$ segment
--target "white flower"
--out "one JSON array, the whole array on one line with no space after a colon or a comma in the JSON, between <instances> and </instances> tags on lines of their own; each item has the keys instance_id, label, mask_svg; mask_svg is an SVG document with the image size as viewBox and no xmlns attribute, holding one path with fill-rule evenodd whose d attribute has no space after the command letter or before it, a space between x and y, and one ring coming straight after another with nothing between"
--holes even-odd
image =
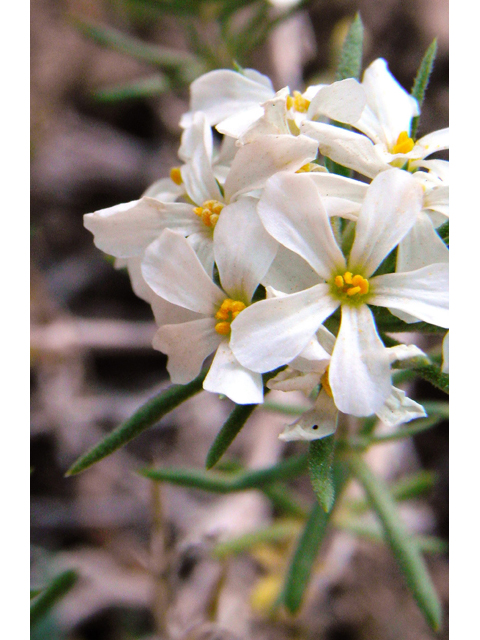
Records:
<instances>
[{"instance_id":1,"label":"white flower","mask_svg":"<svg viewBox=\"0 0 480 640\"><path fill-rule=\"evenodd\" d=\"M256 199L246 198L241 202L233 203L220 218L216 227L215 262L218 268L221 288L215 284L205 270L191 246L181 235L168 229L147 248L142 267L143 276L153 291L168 302L194 314L188 321L181 320L160 327L154 339L154 347L169 355L167 368L174 383L185 384L197 376L206 357L216 351L210 370L204 382L204 389L226 395L239 404L261 403L263 396L262 375L250 371L237 362L229 346L230 326L250 303L255 290L268 269L276 251L277 243L265 230L256 213Z\"/></svg>"},{"instance_id":2,"label":"white flower","mask_svg":"<svg viewBox=\"0 0 480 640\"><path fill-rule=\"evenodd\" d=\"M335 338L323 325L316 334L320 344L316 349L324 352L315 354L312 343L281 372L267 383L268 388L285 391L300 390L308 395L320 384L321 388L312 409L304 413L294 422L286 427L284 431L279 437L284 440L313 440L322 438L335 432L338 415L338 410L333 399L328 377L328 369L335 342ZM387 426L394 427L414 419L426 416L424 407L407 397L403 391L392 386L391 394L376 414ZM414 345L398 345L387 350L390 363L397 361L421 357L425 357L424 353Z\"/></svg>"},{"instance_id":3,"label":"white flower","mask_svg":"<svg viewBox=\"0 0 480 640\"><path fill-rule=\"evenodd\" d=\"M340 164L371 178L392 166L401 167L407 163L410 170L414 170L423 164L425 158L435 152L448 148L448 129L440 130L429 134L416 141L410 138L411 120L419 114L418 102L401 87L388 70L386 62L382 59L377 59L365 71L361 88L365 91L366 105L358 119L345 116L343 104L331 105L330 112L332 119L351 125L362 133L357 133L334 125L305 121L301 126L301 132L314 138L319 142L319 149L322 154Z\"/></svg>"},{"instance_id":4,"label":"white flower","mask_svg":"<svg viewBox=\"0 0 480 640\"><path fill-rule=\"evenodd\" d=\"M196 252L207 271L211 272L213 268L213 245L215 224L224 208L242 197L246 193L261 188L270 176L281 170L295 171L316 157L316 143L306 136L264 136L238 148L221 190L212 165L213 150L212 133L204 114L198 113L194 116L192 127L185 132L182 140L181 155L188 160L180 169L184 187L190 202L163 202L151 197L144 197L137 201L113 207L84 216L84 225L95 235L95 244L104 251L119 258L142 257L148 245L157 238L167 228L175 230L186 237Z\"/></svg>"},{"instance_id":5,"label":"white flower","mask_svg":"<svg viewBox=\"0 0 480 640\"><path fill-rule=\"evenodd\" d=\"M360 416L370 415L380 409L392 391L388 354L376 330L374 319L368 305L376 305L402 311L439 326L447 326L448 290L448 265L436 264L406 273L395 273L371 277L383 260L406 235L415 222L422 205L422 188L409 173L394 168L377 176L368 189L357 220L354 243L347 261L337 243L318 192L309 176L278 174L268 181L258 207L258 212L267 231L279 242L305 260L319 277L320 283L300 292L258 302L241 314L232 328L231 347L239 362L253 371L266 372L288 363L300 354L319 327L337 308L341 306L341 323L329 370L330 384L337 407L345 413Z\"/></svg>"}]
</instances>

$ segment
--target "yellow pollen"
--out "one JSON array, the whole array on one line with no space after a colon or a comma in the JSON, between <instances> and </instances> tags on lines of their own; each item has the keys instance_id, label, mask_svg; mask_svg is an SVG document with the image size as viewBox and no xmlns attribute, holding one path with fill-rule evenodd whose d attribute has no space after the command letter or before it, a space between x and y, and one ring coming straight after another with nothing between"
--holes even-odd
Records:
<instances>
[{"instance_id":1,"label":"yellow pollen","mask_svg":"<svg viewBox=\"0 0 480 640\"><path fill-rule=\"evenodd\" d=\"M294 91L293 96L287 96L286 103L287 109L289 110L293 108L296 111L302 113L306 113L310 104L310 101L303 97L299 91Z\"/></svg>"},{"instance_id":2,"label":"yellow pollen","mask_svg":"<svg viewBox=\"0 0 480 640\"><path fill-rule=\"evenodd\" d=\"M410 138L407 131L402 131L399 135L397 141L392 150L392 153L395 154L400 153L405 154L409 152L413 149L414 145L414 139Z\"/></svg>"},{"instance_id":3,"label":"yellow pollen","mask_svg":"<svg viewBox=\"0 0 480 640\"><path fill-rule=\"evenodd\" d=\"M202 206L196 207L193 210L195 214L199 216L204 224L208 227L214 228L218 220L220 214L225 204L215 200L206 200Z\"/></svg>"},{"instance_id":4,"label":"yellow pollen","mask_svg":"<svg viewBox=\"0 0 480 640\"><path fill-rule=\"evenodd\" d=\"M329 379L328 375L329 371L329 367L327 365L327 368L324 373L320 380L322 387L325 391L329 397L333 398L333 394L329 383Z\"/></svg>"},{"instance_id":5,"label":"yellow pollen","mask_svg":"<svg viewBox=\"0 0 480 640\"><path fill-rule=\"evenodd\" d=\"M172 167L170 171L170 177L173 182L178 185L181 185L183 181L181 176L180 167Z\"/></svg>"},{"instance_id":6,"label":"yellow pollen","mask_svg":"<svg viewBox=\"0 0 480 640\"><path fill-rule=\"evenodd\" d=\"M350 272L346 272L342 275L337 275L334 279L334 283L339 290L339 293L342 293L346 295L350 298L357 295L366 295L369 291L369 281L358 274L353 274Z\"/></svg>"},{"instance_id":7,"label":"yellow pollen","mask_svg":"<svg viewBox=\"0 0 480 640\"><path fill-rule=\"evenodd\" d=\"M221 335L228 335L230 332L230 324L238 315L242 311L246 308L246 305L240 301L227 298L222 303L219 309L215 315L215 319L220 321L215 326L215 331Z\"/></svg>"}]
</instances>

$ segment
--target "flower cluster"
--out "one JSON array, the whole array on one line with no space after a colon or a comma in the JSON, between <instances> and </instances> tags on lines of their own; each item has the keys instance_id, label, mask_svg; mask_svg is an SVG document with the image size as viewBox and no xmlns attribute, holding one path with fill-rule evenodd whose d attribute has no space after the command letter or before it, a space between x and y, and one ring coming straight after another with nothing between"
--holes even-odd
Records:
<instances>
[{"instance_id":1,"label":"flower cluster","mask_svg":"<svg viewBox=\"0 0 480 640\"><path fill-rule=\"evenodd\" d=\"M413 344L386 348L375 321L374 308L382 307L405 322L423 321L446 329L448 300L448 249L436 231L448 215L448 162L427 157L447 147L447 130L436 131L416 140L410 136L412 120L419 115L419 104L392 77L384 60L378 59L366 69L362 82L351 79L291 92L288 87L275 92L269 79L254 70L216 70L192 82L190 111L181 118L180 166L171 168L170 176L153 184L141 199L85 215L85 223L99 248L116 257L118 266L127 266L135 292L151 304L158 327L152 346L168 355L168 370L173 383L187 384L198 375L206 358L213 355L203 388L225 395L241 405L263 402L263 373L281 369L267 386L285 391L297 389L316 396L315 406L281 434L284 439L317 439L334 432L338 411L357 416L376 415L392 426L425 414L423 408L392 385L391 366L393 362L423 355ZM361 181L327 170L336 164L360 174ZM211 127L224 136L220 147L216 147Z\"/></svg>"}]
</instances>

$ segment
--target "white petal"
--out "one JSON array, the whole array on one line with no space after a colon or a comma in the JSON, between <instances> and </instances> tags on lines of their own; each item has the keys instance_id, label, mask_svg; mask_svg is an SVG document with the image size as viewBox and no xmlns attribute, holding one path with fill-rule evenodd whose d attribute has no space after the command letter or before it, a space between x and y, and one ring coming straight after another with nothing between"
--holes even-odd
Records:
<instances>
[{"instance_id":1,"label":"white petal","mask_svg":"<svg viewBox=\"0 0 480 640\"><path fill-rule=\"evenodd\" d=\"M361 181L330 173L318 173L312 172L309 176L315 185L321 197L334 197L347 199L359 204L363 202L365 196L369 185Z\"/></svg>"},{"instance_id":2,"label":"white petal","mask_svg":"<svg viewBox=\"0 0 480 640\"><path fill-rule=\"evenodd\" d=\"M215 318L202 318L193 321L163 326L159 328L153 339L153 347L158 350L168 355L167 369L170 375L171 381L176 384L186 384L199 375L204 359L216 349L223 339L215 330Z\"/></svg>"},{"instance_id":3,"label":"white petal","mask_svg":"<svg viewBox=\"0 0 480 640\"><path fill-rule=\"evenodd\" d=\"M315 159L317 152L317 145L312 139L305 136L278 135L266 135L255 139L255 140L240 147L236 155L224 185L226 202L244 192L263 187L268 178L280 171L296 171L305 164Z\"/></svg>"},{"instance_id":4,"label":"white petal","mask_svg":"<svg viewBox=\"0 0 480 640\"><path fill-rule=\"evenodd\" d=\"M355 238L349 258L349 271L360 272L364 277L368 277L375 271L382 261L409 231L415 222L422 207L423 195L423 190L420 185L408 172L397 169L391 169L378 175L372 182L367 191L356 225Z\"/></svg>"},{"instance_id":5,"label":"white petal","mask_svg":"<svg viewBox=\"0 0 480 640\"><path fill-rule=\"evenodd\" d=\"M189 322L189 321L199 319L199 314L169 302L157 295L152 291L150 302L155 319L158 326L168 325Z\"/></svg>"},{"instance_id":6,"label":"white petal","mask_svg":"<svg viewBox=\"0 0 480 640\"><path fill-rule=\"evenodd\" d=\"M223 340L219 346L209 371L203 385L204 389L208 391L223 394L238 404L257 404L263 402L263 386L262 377L259 373L255 373L243 367L235 358L230 348L227 340Z\"/></svg>"},{"instance_id":7,"label":"white petal","mask_svg":"<svg viewBox=\"0 0 480 640\"><path fill-rule=\"evenodd\" d=\"M414 345L399 344L393 347L387 349L389 356L389 360L391 364L396 361L403 361L415 359L420 358L428 358L424 352Z\"/></svg>"},{"instance_id":8,"label":"white petal","mask_svg":"<svg viewBox=\"0 0 480 640\"><path fill-rule=\"evenodd\" d=\"M95 245L103 251L111 255L126 258L141 255L147 246L160 235L165 228L175 228L185 234L196 230L199 225L191 205L179 203L163 203L153 198L145 197L140 200L122 204L84 215L84 226L94 234Z\"/></svg>"},{"instance_id":9,"label":"white petal","mask_svg":"<svg viewBox=\"0 0 480 640\"><path fill-rule=\"evenodd\" d=\"M366 304L358 307L351 307L345 304L342 308L342 315L340 328L335 345L329 369L329 381L337 407L345 413L357 416L368 416L377 411L383 404L391 392L391 379L388 352L378 335L372 313Z\"/></svg>"},{"instance_id":10,"label":"white petal","mask_svg":"<svg viewBox=\"0 0 480 640\"><path fill-rule=\"evenodd\" d=\"M315 122L307 121L300 126L302 133L318 141L319 151L325 156L342 165L369 177L374 178L380 172L390 168L384 153L379 155L379 151L369 138L364 135L341 128L337 126Z\"/></svg>"},{"instance_id":11,"label":"white petal","mask_svg":"<svg viewBox=\"0 0 480 640\"><path fill-rule=\"evenodd\" d=\"M181 174L185 189L187 193L193 202L200 205L207 200L214 199L212 200L224 201L215 178L212 166L211 135L211 131L207 124L203 114L195 114L196 117L201 115L202 119L199 121L203 128L192 140L192 145L189 149L190 157L189 161L181 167ZM208 145L204 140L210 136L210 141ZM188 131L195 131L193 127Z\"/></svg>"},{"instance_id":12,"label":"white petal","mask_svg":"<svg viewBox=\"0 0 480 640\"><path fill-rule=\"evenodd\" d=\"M195 111L201 111L205 113L211 126L232 115L241 112L250 106L264 102L274 95L274 90L266 76L244 74L229 70L216 70L205 74L195 80L190 86L191 100L191 111L183 115L179 126L186 127L190 125Z\"/></svg>"},{"instance_id":13,"label":"white petal","mask_svg":"<svg viewBox=\"0 0 480 640\"><path fill-rule=\"evenodd\" d=\"M231 325L232 331L230 344L235 355L241 364L254 371L263 372L272 370L291 361L304 349L321 323L335 311L339 303L330 296L330 287L324 284L320 284L310 289L279 298L273 298L255 303L240 313Z\"/></svg>"},{"instance_id":14,"label":"white petal","mask_svg":"<svg viewBox=\"0 0 480 640\"><path fill-rule=\"evenodd\" d=\"M148 285L160 296L172 303L206 315L214 315L219 306L225 298L225 294L215 285L205 271L194 251L186 239L177 233L166 229L159 238L148 247L142 266L142 273Z\"/></svg>"},{"instance_id":15,"label":"white petal","mask_svg":"<svg viewBox=\"0 0 480 640\"><path fill-rule=\"evenodd\" d=\"M262 284L267 287L270 286L280 291L287 293L292 293L302 291L318 284L319 279L317 274L306 261L297 254L282 245L279 245L276 256L268 272L264 278Z\"/></svg>"},{"instance_id":16,"label":"white petal","mask_svg":"<svg viewBox=\"0 0 480 640\"><path fill-rule=\"evenodd\" d=\"M152 299L159 298L147 284L144 279L141 270L141 262L143 258L142 256L135 256L135 257L126 259L126 265L129 275L132 288L134 292L138 297L151 304Z\"/></svg>"},{"instance_id":17,"label":"white petal","mask_svg":"<svg viewBox=\"0 0 480 640\"><path fill-rule=\"evenodd\" d=\"M428 215L422 212L412 228L400 243L398 247L396 267L396 272L406 272L415 270L421 268L430 264L448 262L449 258L449 250L436 232Z\"/></svg>"},{"instance_id":18,"label":"white petal","mask_svg":"<svg viewBox=\"0 0 480 640\"><path fill-rule=\"evenodd\" d=\"M215 127L219 133L238 139L242 137L250 127L254 125L264 114L263 108L258 103L246 105L243 109L237 111L232 115L220 121Z\"/></svg>"},{"instance_id":19,"label":"white petal","mask_svg":"<svg viewBox=\"0 0 480 640\"><path fill-rule=\"evenodd\" d=\"M214 231L214 249L215 259L219 272L222 288L231 298L249 303L257 287L267 272L275 256L278 244L267 232L261 222L256 211L257 200L249 197L243 197L236 202L225 207L222 211Z\"/></svg>"},{"instance_id":20,"label":"white petal","mask_svg":"<svg viewBox=\"0 0 480 640\"><path fill-rule=\"evenodd\" d=\"M412 118L420 113L417 101L405 91L388 70L387 63L381 58L374 61L365 71L362 82L362 86L366 92L368 105L376 116L383 130L384 138L389 148L396 144L399 134L403 131L410 132L410 126ZM360 128L361 123L357 123L355 127Z\"/></svg>"},{"instance_id":21,"label":"white petal","mask_svg":"<svg viewBox=\"0 0 480 640\"><path fill-rule=\"evenodd\" d=\"M302 391L307 397L319 384L321 375L317 372L304 373L293 368L288 367L281 371L272 379L268 381L266 386L270 389L275 390L279 390L284 392L295 391Z\"/></svg>"},{"instance_id":22,"label":"white petal","mask_svg":"<svg viewBox=\"0 0 480 640\"><path fill-rule=\"evenodd\" d=\"M315 271L327 281L333 273L343 269L345 265L345 259L335 240L327 214L316 189L308 174L292 174L284 172L273 176L266 185L258 206L258 212L268 232L282 244L299 255L310 264Z\"/></svg>"},{"instance_id":23,"label":"white petal","mask_svg":"<svg viewBox=\"0 0 480 640\"><path fill-rule=\"evenodd\" d=\"M311 101L308 110L307 117L311 120L317 116L322 115L342 123L353 124L358 121L366 104L366 95L364 90L357 80L349 78L324 87L319 90Z\"/></svg>"},{"instance_id":24,"label":"white petal","mask_svg":"<svg viewBox=\"0 0 480 640\"><path fill-rule=\"evenodd\" d=\"M408 313L415 317L438 326L448 328L448 279L449 271L447 263L430 265L417 270L404 273L395 273L378 276L370 280L372 294L369 298L369 304L379 305Z\"/></svg>"},{"instance_id":25,"label":"white petal","mask_svg":"<svg viewBox=\"0 0 480 640\"><path fill-rule=\"evenodd\" d=\"M315 404L315 408L303 414L300 418L290 425L286 426L279 438L285 441L302 440L310 441L319 439L335 433L338 415L338 410L333 401L324 391L320 391L320 393Z\"/></svg>"},{"instance_id":26,"label":"white petal","mask_svg":"<svg viewBox=\"0 0 480 640\"><path fill-rule=\"evenodd\" d=\"M143 193L143 197L149 197L154 198L162 202L174 202L185 192L184 185L178 185L169 178L161 178L155 182Z\"/></svg>"},{"instance_id":27,"label":"white petal","mask_svg":"<svg viewBox=\"0 0 480 640\"><path fill-rule=\"evenodd\" d=\"M445 216L449 215L449 186L440 186L430 190L425 193L424 202L424 209L437 212ZM422 172L416 172L416 175ZM444 221L443 217L441 221Z\"/></svg>"},{"instance_id":28,"label":"white petal","mask_svg":"<svg viewBox=\"0 0 480 640\"><path fill-rule=\"evenodd\" d=\"M272 134L276 135L283 134L290 134L290 130L287 121L286 99L289 93L288 88L285 88L280 91L270 100L262 104L264 112L261 118L254 122L240 138L242 144L253 141L259 136Z\"/></svg>"},{"instance_id":29,"label":"white petal","mask_svg":"<svg viewBox=\"0 0 480 640\"><path fill-rule=\"evenodd\" d=\"M443 129L430 133L418 140L409 155L416 158L423 158L432 154L438 151L444 150L449 148L449 128Z\"/></svg>"},{"instance_id":30,"label":"white petal","mask_svg":"<svg viewBox=\"0 0 480 640\"><path fill-rule=\"evenodd\" d=\"M213 150L213 141L212 132L204 113L200 112L195 112L192 117L192 124L184 130L181 139L181 144L178 153L179 158L185 163L190 161L198 148L200 147L204 149L206 158L211 162Z\"/></svg>"},{"instance_id":31,"label":"white petal","mask_svg":"<svg viewBox=\"0 0 480 640\"><path fill-rule=\"evenodd\" d=\"M213 234L211 229L202 224L202 228L201 231L189 235L187 239L189 244L194 250L199 260L207 273L212 276L214 264L213 243Z\"/></svg>"},{"instance_id":32,"label":"white petal","mask_svg":"<svg viewBox=\"0 0 480 640\"><path fill-rule=\"evenodd\" d=\"M392 393L387 399L385 404L375 413L385 425L392 427L405 423L418 418L426 417L427 415L423 407L418 403L407 397L403 391L397 388L392 386Z\"/></svg>"}]
</instances>

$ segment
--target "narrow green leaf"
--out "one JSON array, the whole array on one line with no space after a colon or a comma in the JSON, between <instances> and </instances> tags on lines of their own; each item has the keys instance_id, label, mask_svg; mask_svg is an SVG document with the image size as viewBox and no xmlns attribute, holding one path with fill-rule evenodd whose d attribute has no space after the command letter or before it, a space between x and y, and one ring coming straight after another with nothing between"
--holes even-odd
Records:
<instances>
[{"instance_id":1,"label":"narrow green leaf","mask_svg":"<svg viewBox=\"0 0 480 640\"><path fill-rule=\"evenodd\" d=\"M35 599L31 604L30 609L30 625L33 626L50 611L55 604L59 600L71 589L78 579L76 572L72 570L68 570L55 577L52 581Z\"/></svg>"},{"instance_id":2,"label":"narrow green leaf","mask_svg":"<svg viewBox=\"0 0 480 640\"><path fill-rule=\"evenodd\" d=\"M397 501L402 501L417 498L432 490L437 480L437 475L432 471L422 470L416 473L411 474L393 483L389 488L393 498ZM348 505L349 510L358 513L362 513L366 511L370 508L370 504L368 500L364 499L357 499Z\"/></svg>"},{"instance_id":3,"label":"narrow green leaf","mask_svg":"<svg viewBox=\"0 0 480 640\"><path fill-rule=\"evenodd\" d=\"M422 60L415 79L411 94L418 102L420 109L422 108L425 92L429 81L437 51L437 41L435 38L428 48ZM412 120L410 136L415 139L419 121L419 115Z\"/></svg>"},{"instance_id":4,"label":"narrow green leaf","mask_svg":"<svg viewBox=\"0 0 480 640\"><path fill-rule=\"evenodd\" d=\"M288 405L286 404L268 401L263 404L260 408L263 410L277 412L287 415L298 416L309 410L310 407L304 406Z\"/></svg>"},{"instance_id":5,"label":"narrow green leaf","mask_svg":"<svg viewBox=\"0 0 480 640\"><path fill-rule=\"evenodd\" d=\"M182 403L201 391L203 382L209 369L204 369L196 379L185 385L173 385L148 401L141 407L124 423L111 432L107 437L78 459L67 472L66 476L74 475L83 471L120 448L150 427L154 425L163 417Z\"/></svg>"},{"instance_id":6,"label":"narrow green leaf","mask_svg":"<svg viewBox=\"0 0 480 640\"><path fill-rule=\"evenodd\" d=\"M406 426L401 426L396 432L371 437L366 444L367 446L386 443L411 437L429 429L437 425L442 419L440 416L433 416L416 420Z\"/></svg>"},{"instance_id":7,"label":"narrow green leaf","mask_svg":"<svg viewBox=\"0 0 480 640\"><path fill-rule=\"evenodd\" d=\"M383 526L385 537L403 573L407 583L419 607L432 629L436 630L440 628L442 615L441 606L423 559L417 545L408 532L404 524L398 515L395 503L384 482L373 474L367 464L356 453L351 453L348 457L348 463L352 472L363 486L369 500Z\"/></svg>"},{"instance_id":8,"label":"narrow green leaf","mask_svg":"<svg viewBox=\"0 0 480 640\"><path fill-rule=\"evenodd\" d=\"M449 247L449 221L448 219L445 223L440 226L437 230L437 232L441 239L443 240L447 247Z\"/></svg>"},{"instance_id":9,"label":"narrow green leaf","mask_svg":"<svg viewBox=\"0 0 480 640\"><path fill-rule=\"evenodd\" d=\"M335 78L337 81L349 78L354 78L359 79L362 67L363 45L363 23L358 12L354 18L351 24L343 45Z\"/></svg>"},{"instance_id":10,"label":"narrow green leaf","mask_svg":"<svg viewBox=\"0 0 480 640\"><path fill-rule=\"evenodd\" d=\"M258 488L259 489L264 485L281 480L287 480L297 476L304 472L307 466L307 458L306 454L292 457L268 468L243 471L234 473L225 473L191 469L168 468L160 469L145 469L138 471L141 475L155 481L167 482L177 485L220 493L227 493Z\"/></svg>"},{"instance_id":11,"label":"narrow green leaf","mask_svg":"<svg viewBox=\"0 0 480 640\"><path fill-rule=\"evenodd\" d=\"M250 549L255 546L260 544L282 542L291 538L298 534L300 527L300 522L291 520L277 522L266 528L264 528L218 544L212 549L212 555L217 558L222 558L241 553Z\"/></svg>"},{"instance_id":12,"label":"narrow green leaf","mask_svg":"<svg viewBox=\"0 0 480 640\"><path fill-rule=\"evenodd\" d=\"M112 87L99 90L94 92L93 98L101 102L112 102L153 97L160 95L170 89L171 83L165 75L156 74L156 75L133 82L123 84Z\"/></svg>"},{"instance_id":13,"label":"narrow green leaf","mask_svg":"<svg viewBox=\"0 0 480 640\"><path fill-rule=\"evenodd\" d=\"M323 508L325 512L329 512L333 506L335 498L333 478L333 464L335 445L334 434L321 439L312 441L309 447L309 453L308 464L311 483L319 503Z\"/></svg>"},{"instance_id":14,"label":"narrow green leaf","mask_svg":"<svg viewBox=\"0 0 480 640\"><path fill-rule=\"evenodd\" d=\"M411 369L422 378L447 394L449 393L449 374L441 371L440 367L434 364L429 364L431 365L416 366Z\"/></svg>"},{"instance_id":15,"label":"narrow green leaf","mask_svg":"<svg viewBox=\"0 0 480 640\"><path fill-rule=\"evenodd\" d=\"M211 469L220 459L243 427L250 416L258 405L253 404L247 405L237 405L233 410L221 428L209 450L206 460L206 468Z\"/></svg>"},{"instance_id":16,"label":"narrow green leaf","mask_svg":"<svg viewBox=\"0 0 480 640\"><path fill-rule=\"evenodd\" d=\"M30 591L30 599L32 599L39 595L43 590L44 589L38 588L31 588Z\"/></svg>"},{"instance_id":17,"label":"narrow green leaf","mask_svg":"<svg viewBox=\"0 0 480 640\"><path fill-rule=\"evenodd\" d=\"M271 484L263 485L261 489L265 496L269 499L276 510L280 512L293 517L305 519L308 515L308 511L301 500L300 501L288 491L284 485L279 483L277 484Z\"/></svg>"},{"instance_id":18,"label":"narrow green leaf","mask_svg":"<svg viewBox=\"0 0 480 640\"><path fill-rule=\"evenodd\" d=\"M316 501L312 509L308 520L298 542L287 572L283 589L281 599L288 611L293 614L297 612L301 605L305 591L308 585L315 561L322 543L324 539L332 512L326 513L321 505ZM334 466L334 480L335 494L339 496L348 478L348 471L343 464L337 461Z\"/></svg>"}]
</instances>

